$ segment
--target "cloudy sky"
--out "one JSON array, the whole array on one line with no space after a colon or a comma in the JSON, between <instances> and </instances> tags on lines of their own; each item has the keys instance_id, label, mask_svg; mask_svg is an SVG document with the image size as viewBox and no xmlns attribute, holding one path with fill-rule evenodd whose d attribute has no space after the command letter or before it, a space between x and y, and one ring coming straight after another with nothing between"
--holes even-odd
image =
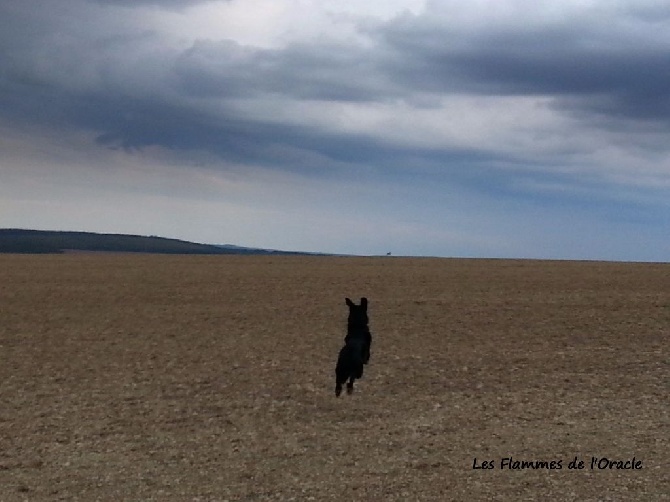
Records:
<instances>
[{"instance_id":1,"label":"cloudy sky","mask_svg":"<svg viewBox=\"0 0 670 502\"><path fill-rule=\"evenodd\" d=\"M0 0L0 227L95 231L158 235L202 242L341 253L455 256L670 261L670 4L665 0L438 0L189 0Z\"/></svg>"}]
</instances>

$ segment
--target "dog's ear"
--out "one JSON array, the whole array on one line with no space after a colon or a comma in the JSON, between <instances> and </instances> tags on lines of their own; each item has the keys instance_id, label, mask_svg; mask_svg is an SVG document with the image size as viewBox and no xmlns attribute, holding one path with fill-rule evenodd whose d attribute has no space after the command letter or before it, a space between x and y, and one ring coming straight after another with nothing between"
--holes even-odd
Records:
<instances>
[{"instance_id":1,"label":"dog's ear","mask_svg":"<svg viewBox=\"0 0 670 502\"><path fill-rule=\"evenodd\" d=\"M367 310L368 301L367 298L363 297L361 299L361 305L365 311L366 310Z\"/></svg>"},{"instance_id":2,"label":"dog's ear","mask_svg":"<svg viewBox=\"0 0 670 502\"><path fill-rule=\"evenodd\" d=\"M352 307L354 306L354 304L350 298L345 298L345 302L347 306Z\"/></svg>"}]
</instances>

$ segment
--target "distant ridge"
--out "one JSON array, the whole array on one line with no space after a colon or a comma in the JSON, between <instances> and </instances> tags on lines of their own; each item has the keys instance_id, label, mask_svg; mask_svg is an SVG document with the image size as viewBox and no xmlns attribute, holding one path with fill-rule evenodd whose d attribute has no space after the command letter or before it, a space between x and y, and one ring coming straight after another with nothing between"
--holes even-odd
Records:
<instances>
[{"instance_id":1,"label":"distant ridge","mask_svg":"<svg viewBox=\"0 0 670 502\"><path fill-rule=\"evenodd\" d=\"M72 251L89 252L179 254L221 255L228 254L289 254L300 255L308 253L280 251L241 247L229 245L221 246L196 243L175 239L153 236L149 236L68 231L54 231L19 229L0 229L0 253L51 254L63 253Z\"/></svg>"},{"instance_id":2,"label":"distant ridge","mask_svg":"<svg viewBox=\"0 0 670 502\"><path fill-rule=\"evenodd\" d=\"M224 250L229 254L253 254L276 255L276 254L283 255L301 255L324 256L333 256L327 253L310 252L302 251L290 251L270 249L260 248L254 248L228 244L220 244L215 246Z\"/></svg>"}]
</instances>

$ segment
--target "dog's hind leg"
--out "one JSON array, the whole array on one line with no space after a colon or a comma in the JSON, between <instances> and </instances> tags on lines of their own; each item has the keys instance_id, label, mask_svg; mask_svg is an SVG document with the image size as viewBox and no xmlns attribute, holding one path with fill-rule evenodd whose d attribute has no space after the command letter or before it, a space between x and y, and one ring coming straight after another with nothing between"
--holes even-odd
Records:
<instances>
[{"instance_id":1,"label":"dog's hind leg","mask_svg":"<svg viewBox=\"0 0 670 502\"><path fill-rule=\"evenodd\" d=\"M342 391L343 385L346 381L348 377L350 372L348 368L348 349L346 345L341 349L339 354L335 372L336 381L335 392L336 397L339 397Z\"/></svg>"},{"instance_id":2,"label":"dog's hind leg","mask_svg":"<svg viewBox=\"0 0 670 502\"><path fill-rule=\"evenodd\" d=\"M352 394L354 390L354 385L355 377L356 376L352 375L347 383L347 394Z\"/></svg>"}]
</instances>

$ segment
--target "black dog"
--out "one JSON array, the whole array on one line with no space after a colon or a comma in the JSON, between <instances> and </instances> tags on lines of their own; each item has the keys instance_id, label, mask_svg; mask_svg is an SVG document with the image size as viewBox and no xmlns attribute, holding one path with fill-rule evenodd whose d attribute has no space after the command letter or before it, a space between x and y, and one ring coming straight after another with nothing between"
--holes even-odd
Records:
<instances>
[{"instance_id":1,"label":"black dog","mask_svg":"<svg viewBox=\"0 0 670 502\"><path fill-rule=\"evenodd\" d=\"M336 386L335 393L338 397L341 393L343 384L347 381L347 393L352 394L355 379L360 379L363 375L363 365L369 363L372 337L368 325L367 307L368 303L367 298L361 298L361 305L356 305L347 297L345 300L350 310L348 320L347 333L344 346L340 351L336 367Z\"/></svg>"}]
</instances>

